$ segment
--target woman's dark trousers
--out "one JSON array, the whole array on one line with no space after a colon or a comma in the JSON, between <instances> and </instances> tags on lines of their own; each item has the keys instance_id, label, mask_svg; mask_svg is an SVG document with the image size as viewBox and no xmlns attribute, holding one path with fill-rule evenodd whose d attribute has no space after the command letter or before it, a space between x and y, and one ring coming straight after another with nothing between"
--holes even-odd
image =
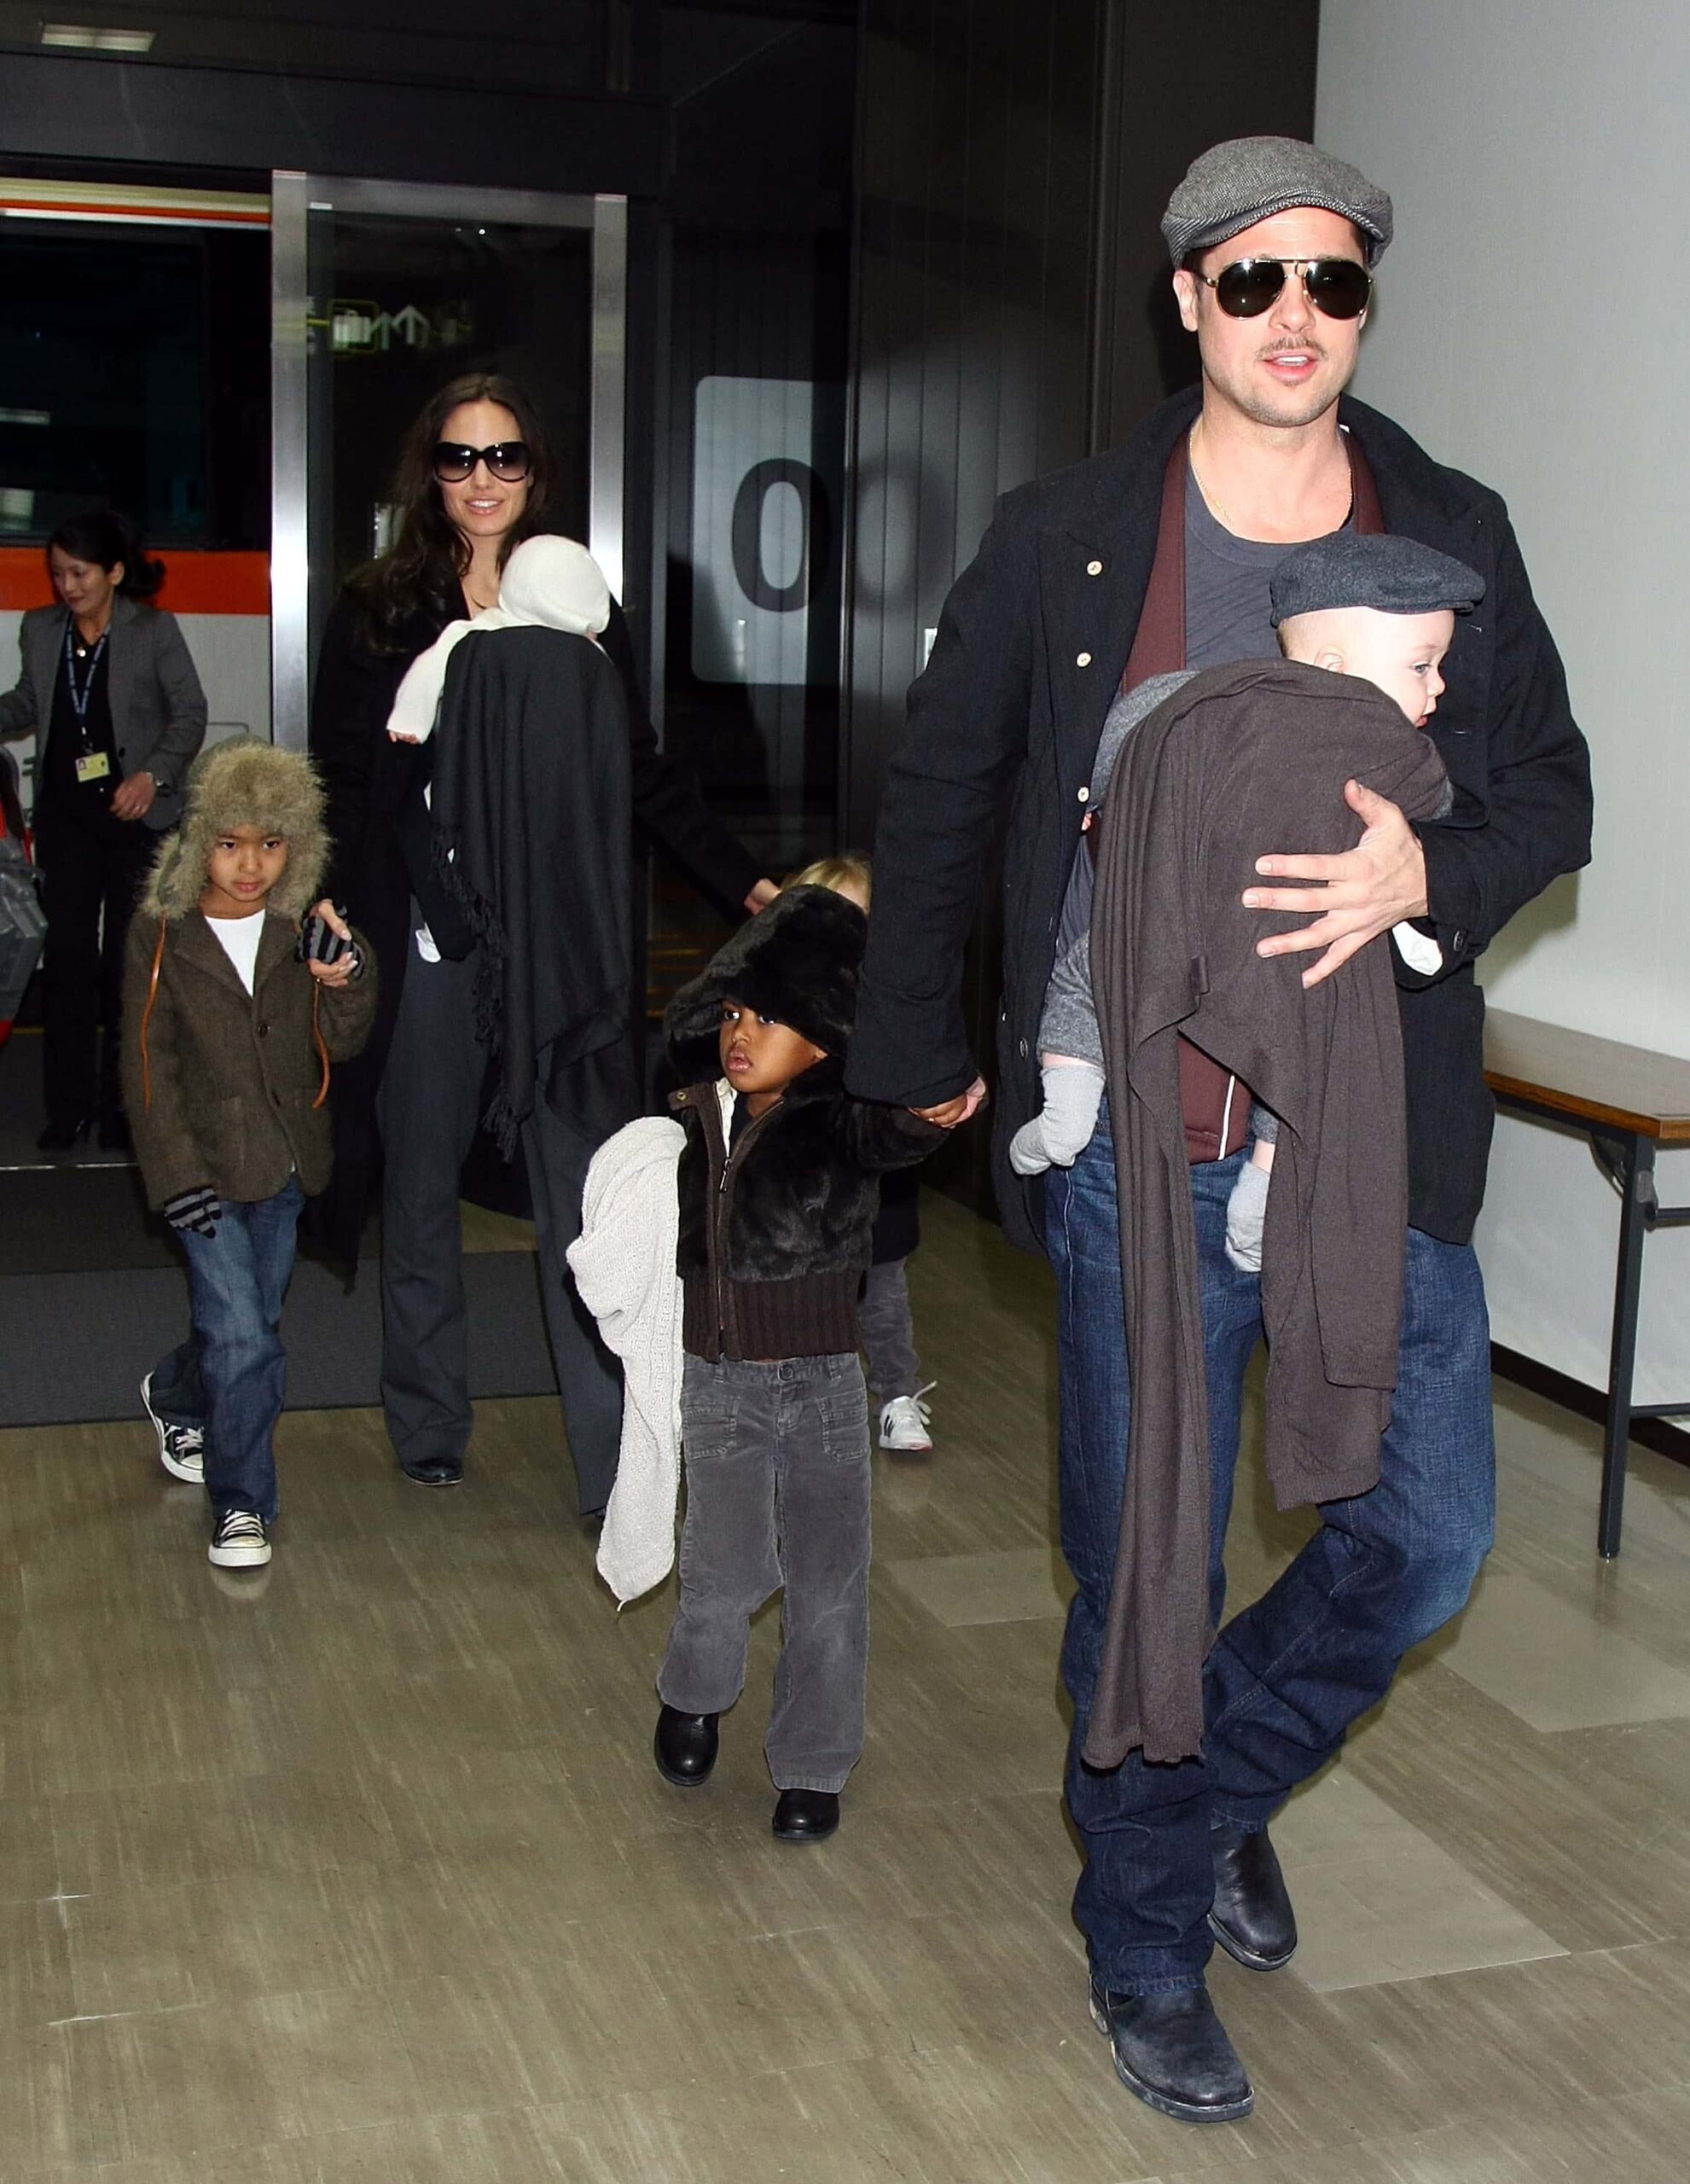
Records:
<instances>
[{"instance_id":1,"label":"woman's dark trousers","mask_svg":"<svg viewBox=\"0 0 1690 2184\"><path fill-rule=\"evenodd\" d=\"M67 1124L121 1112L119 1063L123 958L129 921L160 836L141 823L118 821L92 801L85 812L44 801L37 835L48 928L44 977L44 1104L49 1120Z\"/></svg>"},{"instance_id":2,"label":"woman's dark trousers","mask_svg":"<svg viewBox=\"0 0 1690 2184\"><path fill-rule=\"evenodd\" d=\"M382 1204L383 1402L388 1431L401 1464L410 1469L434 1457L462 1457L473 1423L468 1383L468 1317L462 1267L458 1181L485 1104L487 1054L474 1034L475 957L428 963L411 938L396 1026L377 1100L385 1165ZM563 1254L579 1233L585 1172L598 1139L568 1116L555 1112L541 1091L520 1135L533 1197L544 1312L584 1515L602 1510L615 1475L622 1408L620 1373L578 1295Z\"/></svg>"}]
</instances>

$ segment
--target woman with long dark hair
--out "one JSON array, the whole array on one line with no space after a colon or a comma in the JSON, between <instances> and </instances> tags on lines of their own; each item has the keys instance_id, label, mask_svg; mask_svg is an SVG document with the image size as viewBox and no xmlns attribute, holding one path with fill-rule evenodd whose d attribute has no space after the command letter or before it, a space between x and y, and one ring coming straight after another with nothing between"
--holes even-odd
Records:
<instances>
[{"instance_id":1,"label":"woman with long dark hair","mask_svg":"<svg viewBox=\"0 0 1690 2184\"><path fill-rule=\"evenodd\" d=\"M452 622L493 607L504 562L522 539L557 527L553 464L540 418L523 390L501 375L474 374L445 386L415 420L401 449L392 494L399 518L392 550L350 580L326 628L313 705L311 746L328 788L333 899L372 940L382 978L376 1027L363 1056L337 1076L336 1173L318 1233L351 1261L379 1165L383 1171L383 1399L389 1433L406 1474L423 1485L456 1484L471 1430L458 1205L459 1177L484 1107L472 1003L476 943L439 872L426 792L439 744L391 741L386 722L405 669ZM601 1510L613 1472L621 1401L615 1368L574 1292L562 1256L579 1227L580 1182L564 1170L591 1154L593 1131L628 1116L563 1116L567 1157L525 1140L549 1333L584 1515ZM614 602L602 642L625 700L633 809L638 823L722 909L758 908L774 892L747 853L704 807L695 784L661 754L638 687L625 621ZM643 1006L643 990L629 996L630 1027ZM556 1110L541 1100L539 1128Z\"/></svg>"},{"instance_id":2,"label":"woman with long dark hair","mask_svg":"<svg viewBox=\"0 0 1690 2184\"><path fill-rule=\"evenodd\" d=\"M125 1150L130 1141L117 1079L123 950L131 913L160 834L177 821L186 769L205 739L207 703L174 617L149 605L164 580L163 564L146 558L122 517L102 509L66 520L51 535L45 556L58 603L26 612L20 630L21 671L15 688L0 699L0 736L44 736L38 754L34 822L48 927L44 979L44 1082L47 1121L38 1143L47 1152L72 1149L97 1118L101 1146Z\"/></svg>"}]
</instances>

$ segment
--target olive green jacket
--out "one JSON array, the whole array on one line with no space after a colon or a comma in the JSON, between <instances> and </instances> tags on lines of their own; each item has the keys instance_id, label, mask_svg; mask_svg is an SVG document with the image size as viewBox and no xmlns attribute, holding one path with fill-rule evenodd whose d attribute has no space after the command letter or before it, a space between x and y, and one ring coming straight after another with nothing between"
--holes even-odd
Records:
<instances>
[{"instance_id":1,"label":"olive green jacket","mask_svg":"<svg viewBox=\"0 0 1690 2184\"><path fill-rule=\"evenodd\" d=\"M312 1030L313 996L317 996L319 1030L330 1061L347 1060L362 1048L375 1011L376 972L367 943L358 940L364 973L344 989L322 988L293 953L298 928L292 920L268 911L250 996L223 947L198 909L166 921L147 915L144 909L130 925L125 960L122 1060L125 1104L149 1203L158 1208L183 1192L207 1185L227 1200L257 1201L277 1194L294 1170L308 1196L325 1188L332 1164L328 1105L314 1106L322 1086L322 1062ZM160 930L165 936L153 1006L147 1008Z\"/></svg>"}]
</instances>

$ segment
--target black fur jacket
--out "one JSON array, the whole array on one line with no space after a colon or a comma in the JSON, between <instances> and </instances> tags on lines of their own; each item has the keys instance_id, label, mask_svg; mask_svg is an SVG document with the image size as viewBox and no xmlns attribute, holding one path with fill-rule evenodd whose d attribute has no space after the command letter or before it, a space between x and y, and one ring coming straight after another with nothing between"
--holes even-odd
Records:
<instances>
[{"instance_id":1,"label":"black fur jacket","mask_svg":"<svg viewBox=\"0 0 1690 2184\"><path fill-rule=\"evenodd\" d=\"M762 1359L845 1352L857 1348L856 1300L869 1253L881 1172L919 1163L946 1135L905 1108L857 1101L844 1092L843 1073L866 921L852 903L824 889L798 888L784 895L728 943L706 971L676 996L665 1019L671 1062L686 1085L672 1100L688 1135L680 1160L677 1268L684 1285L683 1344L694 1355ZM717 1037L722 1002L729 996L790 1025L826 1053L759 1117L746 1121L729 1148L734 1100L722 1077Z\"/></svg>"},{"instance_id":2,"label":"black fur jacket","mask_svg":"<svg viewBox=\"0 0 1690 2184\"><path fill-rule=\"evenodd\" d=\"M674 1096L688 1136L680 1158L677 1268L684 1285L683 1343L696 1356L756 1358L838 1354L857 1348L856 1304L869 1254L881 1172L919 1163L946 1134L905 1109L859 1101L844 1093L840 1063L830 1056L795 1081L771 1108L743 1125L730 1153L728 1142L733 1102L720 1078L694 1084Z\"/></svg>"}]
</instances>

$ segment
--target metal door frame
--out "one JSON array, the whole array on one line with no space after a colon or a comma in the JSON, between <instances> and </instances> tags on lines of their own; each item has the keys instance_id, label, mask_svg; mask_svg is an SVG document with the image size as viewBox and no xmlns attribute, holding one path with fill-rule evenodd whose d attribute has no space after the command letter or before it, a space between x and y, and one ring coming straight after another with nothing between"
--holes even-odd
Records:
<instances>
[{"instance_id":1,"label":"metal door frame","mask_svg":"<svg viewBox=\"0 0 1690 2184\"><path fill-rule=\"evenodd\" d=\"M271 176L272 299L271 730L276 745L303 751L306 747L309 710L308 377L310 217L313 211L346 211L425 219L474 220L588 229L591 235L592 288L589 548L617 597L623 586L628 218L626 197L572 195L496 189L461 190L444 186L315 175L281 169Z\"/></svg>"}]
</instances>

